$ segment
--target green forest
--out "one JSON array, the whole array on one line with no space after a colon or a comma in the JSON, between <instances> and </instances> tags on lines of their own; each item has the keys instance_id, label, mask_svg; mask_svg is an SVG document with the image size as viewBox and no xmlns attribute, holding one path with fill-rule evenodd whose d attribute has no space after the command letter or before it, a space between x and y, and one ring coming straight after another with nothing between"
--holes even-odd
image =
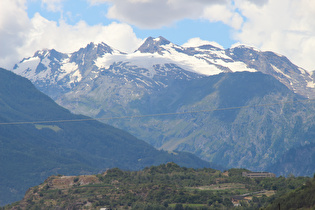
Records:
<instances>
[{"instance_id":1,"label":"green forest","mask_svg":"<svg viewBox=\"0 0 315 210\"><path fill-rule=\"evenodd\" d=\"M314 178L306 177L295 177L257 178L253 179L242 176L242 172L249 172L245 169L231 169L224 172L208 168L197 169L181 167L174 163L168 163L157 166L147 167L140 171L126 171L116 168L110 169L102 174L86 176L78 176L68 177L60 175L50 177L42 184L29 189L23 200L4 207L0 210L15 209L98 209L102 208L113 209L232 209L278 209L280 205L283 209L314 209L315 205L315 182Z\"/></svg>"}]
</instances>

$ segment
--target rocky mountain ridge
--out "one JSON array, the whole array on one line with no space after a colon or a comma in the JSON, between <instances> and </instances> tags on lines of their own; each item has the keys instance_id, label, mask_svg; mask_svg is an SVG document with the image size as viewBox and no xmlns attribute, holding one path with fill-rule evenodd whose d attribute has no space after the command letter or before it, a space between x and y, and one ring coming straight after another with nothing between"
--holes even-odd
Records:
<instances>
[{"instance_id":1,"label":"rocky mountain ridge","mask_svg":"<svg viewBox=\"0 0 315 210\"><path fill-rule=\"evenodd\" d=\"M58 52L54 50L47 50L37 51L33 57L24 59L13 68L14 72L29 79L45 93L45 85L53 86L58 84L64 88L60 92L69 90L83 82L82 79L95 79L103 74L112 73L116 75L123 74L126 79L130 79L128 74L131 73L137 76L139 85L149 86L160 85L166 86L169 83L162 81L163 77L174 78L171 74L175 74L177 78L186 79L229 72L246 71L254 72L259 71L263 73L271 75L297 93L306 97L311 97L315 95L315 85L313 75L305 70L293 64L285 57L272 52L266 52L250 47L240 45L227 49L223 49L209 44L196 47L183 47L174 44L162 37L156 38L149 37L144 42L134 53L127 54L114 49L104 43L96 44L92 43L74 53L66 54ZM147 79L153 79L153 84L147 84ZM189 73L197 74L193 76L184 75ZM121 72L122 69L126 70Z\"/></svg>"},{"instance_id":2,"label":"rocky mountain ridge","mask_svg":"<svg viewBox=\"0 0 315 210\"><path fill-rule=\"evenodd\" d=\"M306 98L313 99L315 94L314 75L293 64L285 57L272 52L264 52L247 46L236 46L229 49L223 49L218 46L208 45L185 47L176 45L162 37L156 38L149 37L134 53L127 54L111 48L104 44L91 44L72 54L64 54L53 51L39 52L32 58L25 59L14 67L14 72L28 78L42 91L50 96L58 103L74 112L100 119L106 119L107 123L123 129L159 148L170 150L174 149L191 152L208 161L214 161L229 167L244 167L254 170L263 170L274 165L292 148L314 143L312 136L314 128L314 110L313 103L305 103ZM195 114L158 116L167 113L194 113L201 110L214 110L216 111ZM303 169L295 174L300 175L312 173L306 165ZM127 118L125 116L153 116L157 117ZM240 107L232 110L218 111L232 107ZM277 174L291 173L286 169ZM260 106L271 104L278 106Z\"/></svg>"}]
</instances>

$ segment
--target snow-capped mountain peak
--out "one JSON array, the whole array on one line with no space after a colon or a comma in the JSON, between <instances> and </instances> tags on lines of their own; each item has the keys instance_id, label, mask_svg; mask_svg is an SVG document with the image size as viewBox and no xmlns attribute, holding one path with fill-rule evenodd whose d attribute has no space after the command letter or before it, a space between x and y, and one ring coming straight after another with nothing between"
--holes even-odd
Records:
<instances>
[{"instance_id":1,"label":"snow-capped mountain peak","mask_svg":"<svg viewBox=\"0 0 315 210\"><path fill-rule=\"evenodd\" d=\"M161 46L166 45L167 45L171 43L170 41L161 36L157 38L149 37L148 37L140 47L135 51L138 51L142 53L157 53L162 54L162 51L165 49Z\"/></svg>"},{"instance_id":2,"label":"snow-capped mountain peak","mask_svg":"<svg viewBox=\"0 0 315 210\"><path fill-rule=\"evenodd\" d=\"M22 61L14 66L14 72L29 79L34 82L40 80L49 80L52 82L54 81L53 76L54 75L62 69L62 65L63 61L67 59L69 57L68 54L64 54L57 51L53 49L49 50L47 49L43 49L45 50L40 50L35 52L33 56L22 60Z\"/></svg>"},{"instance_id":3,"label":"snow-capped mountain peak","mask_svg":"<svg viewBox=\"0 0 315 210\"><path fill-rule=\"evenodd\" d=\"M72 53L71 56L70 60L79 64L80 65L84 65L88 62L94 61L96 59L105 55L120 54L125 54L117 50L112 48L103 42L96 44L92 42L85 47L86 48L81 48L76 52Z\"/></svg>"},{"instance_id":4,"label":"snow-capped mountain peak","mask_svg":"<svg viewBox=\"0 0 315 210\"><path fill-rule=\"evenodd\" d=\"M259 52L261 52L261 50L253 46L239 43L235 43L237 44L233 44L229 49L232 51L236 48L242 48L249 49Z\"/></svg>"},{"instance_id":5,"label":"snow-capped mountain peak","mask_svg":"<svg viewBox=\"0 0 315 210\"><path fill-rule=\"evenodd\" d=\"M37 51L33 57L24 59L14 67L13 71L18 74L28 78L35 83L41 83L45 88L48 84L61 85L65 89L75 86L85 79L92 81L96 79L105 73L113 76L138 78L144 81L144 77L157 83L168 85L161 81L168 78L193 78L193 75L206 76L227 72L248 71L252 72L259 71L273 76L283 83L292 90L302 95L309 97L315 94L314 90L315 86L314 78L306 71L294 65L285 57L272 52L266 52L244 45L236 45L229 49L223 49L222 47L206 42L181 46L172 43L168 40L161 36L157 38L148 37L140 47L134 52L129 54L121 52L111 47L104 43L91 43L75 52L67 54L59 52L55 50L47 50Z\"/></svg>"}]
</instances>

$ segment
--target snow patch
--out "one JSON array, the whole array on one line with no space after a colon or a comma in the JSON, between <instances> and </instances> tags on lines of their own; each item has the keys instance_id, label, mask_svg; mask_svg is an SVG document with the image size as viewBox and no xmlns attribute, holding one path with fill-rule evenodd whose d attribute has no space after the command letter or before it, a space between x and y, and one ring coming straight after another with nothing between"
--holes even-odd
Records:
<instances>
[{"instance_id":1,"label":"snow patch","mask_svg":"<svg viewBox=\"0 0 315 210\"><path fill-rule=\"evenodd\" d=\"M307 83L307 87L311 88L315 88L315 83L312 81L311 81Z\"/></svg>"},{"instance_id":2,"label":"snow patch","mask_svg":"<svg viewBox=\"0 0 315 210\"><path fill-rule=\"evenodd\" d=\"M74 62L70 62L72 63L68 62L71 60L69 58L64 60L62 65L60 69L61 69L63 73L68 74L78 69L78 65Z\"/></svg>"},{"instance_id":3,"label":"snow patch","mask_svg":"<svg viewBox=\"0 0 315 210\"><path fill-rule=\"evenodd\" d=\"M271 67L275 70L274 71L283 75L286 77L291 79L291 77L283 72L275 66L271 64L270 63Z\"/></svg>"},{"instance_id":4,"label":"snow patch","mask_svg":"<svg viewBox=\"0 0 315 210\"><path fill-rule=\"evenodd\" d=\"M241 71L245 71L256 72L255 69L248 68L246 64L242 62L234 62L230 57L226 55L224 50L215 50L197 49L202 52L204 51L208 52L194 55L190 55L183 53L178 49L182 49L182 48L171 43L167 45L163 45L162 56L158 53L142 53L139 51L129 54L117 54L113 55L109 54L106 54L100 57L95 60L95 64L98 68L102 68L109 69L113 63L122 63L128 66L135 66L139 68L143 68L148 70L149 74L146 73L142 75L152 78L156 75L154 66L158 64L163 65L172 63L185 70L199 74L209 76L218 74L223 72L218 65L229 68L232 72Z\"/></svg>"},{"instance_id":5,"label":"snow patch","mask_svg":"<svg viewBox=\"0 0 315 210\"><path fill-rule=\"evenodd\" d=\"M153 78L156 73L153 65L160 64L170 63L171 61L165 58L157 53L153 54L149 53L142 53L138 51L131 54L118 54L114 55L106 54L104 56L100 57L95 60L95 64L98 68L102 68L109 69L112 64L121 62L128 66L136 66L139 68L143 68L149 70L149 78Z\"/></svg>"},{"instance_id":6,"label":"snow patch","mask_svg":"<svg viewBox=\"0 0 315 210\"><path fill-rule=\"evenodd\" d=\"M302 69L304 68L298 67L298 70L304 75L308 74L307 73L306 70Z\"/></svg>"},{"instance_id":7,"label":"snow patch","mask_svg":"<svg viewBox=\"0 0 315 210\"><path fill-rule=\"evenodd\" d=\"M162 39L159 37L154 39L153 40L153 41L158 42Z\"/></svg>"},{"instance_id":8,"label":"snow patch","mask_svg":"<svg viewBox=\"0 0 315 210\"><path fill-rule=\"evenodd\" d=\"M188 55L177 51L169 45L166 45L165 48L164 54L163 56L169 59L174 62L175 61L178 66L186 70L196 73L209 76L212 75L218 74L222 72L222 70L218 68L214 65L209 64L205 59L199 58L196 56L190 56Z\"/></svg>"},{"instance_id":9,"label":"snow patch","mask_svg":"<svg viewBox=\"0 0 315 210\"><path fill-rule=\"evenodd\" d=\"M23 76L31 80L31 81L35 81L34 78L36 74L35 75L35 71L40 62L40 58L38 57L32 57L30 58L29 58L20 63L17 68L13 70L16 74Z\"/></svg>"},{"instance_id":10,"label":"snow patch","mask_svg":"<svg viewBox=\"0 0 315 210\"><path fill-rule=\"evenodd\" d=\"M220 65L228 68L233 72L241 72L245 71L252 72L257 72L257 70L256 69L248 68L246 64L242 62L238 61L232 62L224 62L223 60L219 60L219 62L216 62Z\"/></svg>"},{"instance_id":11,"label":"snow patch","mask_svg":"<svg viewBox=\"0 0 315 210\"><path fill-rule=\"evenodd\" d=\"M206 58L210 58L210 56L214 57L214 61L215 60L218 58L227 59L227 60L231 60L232 63L233 61L230 57L226 55L224 50L210 50L197 48L195 49L201 52L206 53L208 54L202 55L198 55L198 57L202 57L206 59Z\"/></svg>"},{"instance_id":12,"label":"snow patch","mask_svg":"<svg viewBox=\"0 0 315 210\"><path fill-rule=\"evenodd\" d=\"M47 67L49 67L50 61L51 63L50 59L49 59L46 57L40 62Z\"/></svg>"},{"instance_id":13,"label":"snow patch","mask_svg":"<svg viewBox=\"0 0 315 210\"><path fill-rule=\"evenodd\" d=\"M80 82L82 80L82 76L79 70L75 71L71 76L70 79L70 83Z\"/></svg>"},{"instance_id":14,"label":"snow patch","mask_svg":"<svg viewBox=\"0 0 315 210\"><path fill-rule=\"evenodd\" d=\"M143 83L147 86L150 87L150 85L143 80L139 78L137 78L135 79Z\"/></svg>"},{"instance_id":15,"label":"snow patch","mask_svg":"<svg viewBox=\"0 0 315 210\"><path fill-rule=\"evenodd\" d=\"M60 68L60 74L58 76L58 81L62 79L66 76L70 74L71 74L70 79L70 83L77 82L81 81L82 77L78 68L78 66L77 64L73 62L68 62L71 60L68 58L66 59L64 59Z\"/></svg>"},{"instance_id":16,"label":"snow patch","mask_svg":"<svg viewBox=\"0 0 315 210\"><path fill-rule=\"evenodd\" d=\"M261 50L259 50L259 49L249 45L238 43L233 44L230 48L230 49L239 48L246 48L251 49L258 52L261 52Z\"/></svg>"}]
</instances>

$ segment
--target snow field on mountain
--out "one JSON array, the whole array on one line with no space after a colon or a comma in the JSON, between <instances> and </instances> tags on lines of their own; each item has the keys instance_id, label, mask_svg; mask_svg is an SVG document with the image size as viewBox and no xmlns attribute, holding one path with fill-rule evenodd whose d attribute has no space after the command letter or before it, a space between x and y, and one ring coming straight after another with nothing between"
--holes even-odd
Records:
<instances>
[{"instance_id":1,"label":"snow field on mountain","mask_svg":"<svg viewBox=\"0 0 315 210\"><path fill-rule=\"evenodd\" d=\"M77 64L73 62L72 61L71 63L69 58L63 60L62 65L60 69L61 70L59 75L58 76L58 81L64 78L65 76L70 74L70 79L69 83L80 82L82 80L82 76L80 72Z\"/></svg>"},{"instance_id":2,"label":"snow field on mountain","mask_svg":"<svg viewBox=\"0 0 315 210\"><path fill-rule=\"evenodd\" d=\"M15 71L16 74L20 75L29 79L32 81L33 81L37 80L34 78L37 77L36 70L37 67L41 61L40 62L40 58L36 57L32 57L27 59L26 59L22 61L22 62L18 64L18 68Z\"/></svg>"},{"instance_id":3,"label":"snow field on mountain","mask_svg":"<svg viewBox=\"0 0 315 210\"><path fill-rule=\"evenodd\" d=\"M110 71L112 75L128 77L129 72L132 78L144 76L159 83L157 75L165 77L176 74L178 79L188 71L196 74L209 76L219 74L225 72L240 72L244 71L253 72L260 71L272 75L291 89L298 93L307 97L314 97L315 82L313 77L303 69L296 66L289 61L284 56L271 52L264 52L248 46L240 45L236 45L231 48L226 50L210 43L202 43L203 45L198 46L198 40L190 45L178 46L161 37L154 39L150 36L135 52L127 54L112 48L104 43L97 44L91 43L78 51L68 54L60 53L53 50L45 50L37 51L33 57L25 59L18 63L13 70L16 73L29 79L33 82L48 82L53 85L62 80L63 87L71 87L71 84L81 82L87 78L91 80L97 79L101 72ZM272 64L267 61L272 60Z\"/></svg>"}]
</instances>

